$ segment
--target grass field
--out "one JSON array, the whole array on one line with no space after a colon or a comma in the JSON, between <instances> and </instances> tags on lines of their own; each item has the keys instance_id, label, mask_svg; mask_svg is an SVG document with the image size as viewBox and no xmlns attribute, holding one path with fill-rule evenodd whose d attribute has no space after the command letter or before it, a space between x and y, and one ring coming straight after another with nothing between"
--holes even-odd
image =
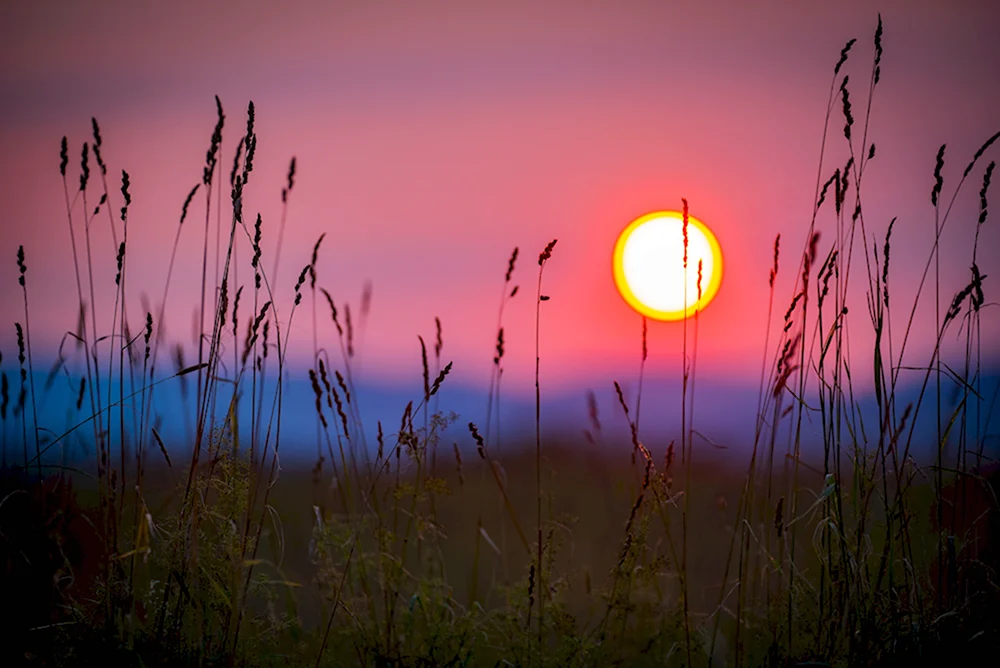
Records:
<instances>
[{"instance_id":1,"label":"grass field","mask_svg":"<svg viewBox=\"0 0 1000 668\"><path fill-rule=\"evenodd\" d=\"M172 256L161 299L168 301L173 271L201 272L201 346L187 362L160 333L163 305L137 311L128 287L130 246L143 240L129 229L129 174L111 190L97 120L82 156L78 188L64 138L59 162L65 194L79 313L66 314L75 334L56 367L80 385L71 430L57 435L40 428L35 370L57 356L31 348L32 252L22 247L17 260L23 313L17 320L18 362L5 350L0 411L5 447L0 489L1 629L6 665L361 665L384 666L938 665L945 660L966 665L1000 651L1000 530L996 491L995 398L982 388L990 342L977 239L969 250L970 280L959 294L941 294L936 239L929 238L919 299L936 301L938 342L960 331L965 358L944 360L939 347L921 365L918 398L904 401L900 373L917 306L890 299L892 228L875 244L861 199L864 168L877 155L866 130L883 54L879 19L869 80L856 88L841 71L855 44L848 41L831 74L825 140L849 142L851 159L834 170L820 156L812 220L796 239L775 239L773 257L761 258L761 277L771 276L771 303L760 305L771 326L761 348L759 418L738 452L707 450L694 438L698 319L685 324L683 391L669 400L685 417L673 441L647 442L638 407L616 393L629 430L610 433L593 407L573 435L532 440L495 446L494 404L504 364L503 307L509 299L534 299L541 315L545 266L560 259L556 240L535 254L515 249L496 277L503 290L494 352L487 416L453 416L437 397L452 369L439 341L423 341L423 389L391 424L361 425L354 381L351 313L319 281L319 239L294 288L294 308L278 314L274 287L261 260L261 221L242 209L257 143L253 103L230 170L222 163L222 102L199 184L183 204L181 222L204 227L204 254L192 259ZM942 145L929 194L939 236L946 225L985 225L996 135L985 140L957 184L944 184ZM320 438L315 466L280 466L284 374L309 376ZM338 335L306 370L285 364L291 322L330 317ZM117 234L116 284L95 283L89 223L106 219ZM155 414L161 384L184 382L195 409L189 416ZM170 448L161 435L162 420L191 424L194 442ZM956 197L979 197L979 220L948 221ZM780 270L797 276L792 302L775 302L774 278ZM846 332L848 324L875 332L875 350L853 350ZM223 268L215 282L207 269L214 226L221 231ZM58 456L72 442L91 443L95 459L79 465ZM872 362L874 387L852 382L851 356ZM867 294L868 313L846 309L848 291ZM821 442L804 443L806 420L821 426ZM113 305L111 322L98 322L93 303ZM281 201L294 196L294 160ZM100 348L107 336L125 344ZM525 289L515 297L514 271Z\"/></svg>"}]
</instances>

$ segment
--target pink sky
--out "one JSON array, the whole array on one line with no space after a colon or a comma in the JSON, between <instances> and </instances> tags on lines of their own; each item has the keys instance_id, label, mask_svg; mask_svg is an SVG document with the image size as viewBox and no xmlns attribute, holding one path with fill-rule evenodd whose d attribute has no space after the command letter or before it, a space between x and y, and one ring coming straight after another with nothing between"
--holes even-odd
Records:
<instances>
[{"instance_id":1,"label":"pink sky","mask_svg":"<svg viewBox=\"0 0 1000 668\"><path fill-rule=\"evenodd\" d=\"M619 231L637 215L690 202L691 211L714 230L724 250L726 272L720 292L700 322L699 371L745 384L759 373L772 243L778 232L784 241L776 311L788 304L811 210L824 112L833 66L847 38L859 38L847 67L856 117L863 118L877 10L883 15L885 53L870 129L879 151L865 175L864 206L869 232L882 241L889 220L897 215L890 280L900 333L932 240L934 215L929 196L937 147L947 141L944 193L948 199L973 152L1000 127L1000 10L991 2L448 2L213 3L4 3L0 11L0 197L4 213L0 241L0 345L6 367L16 360L12 321L23 317L14 258L19 243L26 248L34 345L48 351L75 322L76 295L58 164L59 139L70 137L69 186L78 184L80 145L89 140L91 115L101 123L116 212L121 168L131 175L129 307L138 314L141 291L159 299L182 201L201 173L215 117L213 94L221 95L227 116L221 164L227 177L235 143L244 130L247 100L256 103L258 148L244 211L264 216L264 267L271 269L288 161L296 155L298 168L276 288L281 316L287 318L294 280L319 234L327 233L318 268L320 285L356 309L366 279L375 287L363 345L363 372L373 379L419 378L419 334L432 340L436 315L444 322L445 358L456 360L455 376L485 383L492 357L499 290L511 248L522 248L514 281L523 287L505 316L508 388L528 393L534 368L534 293L538 253L551 238L560 239L545 273L542 337L543 372L549 384L569 386L591 378L634 375L638 363L640 318L617 296L610 273L610 250ZM205 200L200 190L185 227L166 320L170 334L190 344L191 314L197 302ZM943 246L943 301L967 283L982 170L998 154L995 146L975 170L955 206ZM651 372L678 372L681 324L650 323ZM109 310L115 270L107 218L94 222L98 280L108 286L101 307ZM980 233L980 267L992 279L1000 274L1000 235L992 216ZM847 158L839 104L833 115L824 179ZM932 310L920 309L912 360L925 362L933 341ZM862 280L858 280L852 341L862 352L869 337ZM982 337L994 359L1000 322L995 308L984 311ZM308 307L296 313L292 341L309 346L311 327ZM832 207L821 212L821 257L829 249ZM249 277L247 245L241 239L241 278ZM323 337L333 332L321 307Z\"/></svg>"}]
</instances>

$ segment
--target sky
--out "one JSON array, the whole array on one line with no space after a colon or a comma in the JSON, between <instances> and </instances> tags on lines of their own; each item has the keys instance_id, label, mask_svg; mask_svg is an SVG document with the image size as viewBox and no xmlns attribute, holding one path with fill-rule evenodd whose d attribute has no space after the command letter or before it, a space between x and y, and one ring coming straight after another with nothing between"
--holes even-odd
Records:
<instances>
[{"instance_id":1,"label":"sky","mask_svg":"<svg viewBox=\"0 0 1000 668\"><path fill-rule=\"evenodd\" d=\"M795 270L805 245L819 169L824 180L848 158L840 104L835 105L823 165L819 158L834 63L848 38L859 38L844 69L861 133L879 11L884 22L884 54L868 132L878 151L864 174L863 199L867 229L880 243L895 216L890 281L899 336L932 246L935 220L930 198L937 147L947 142L943 173L946 203L973 154L1000 126L1000 43L995 38L1000 9L995 2L581 2L508 0L503 2L31 2L12 0L0 6L0 200L4 201L0 256L0 349L7 372L17 368L13 321L24 318L15 255L21 244L27 256L32 346L39 359L49 361L78 309L59 163L59 141L68 136L70 195L78 183L81 144L91 139L91 116L100 122L114 212L120 207L120 170L130 174L128 308L140 315L143 293L159 304L183 199L200 178L220 96L226 117L220 162L227 177L250 99L256 107L257 152L243 207L249 218L263 216L263 267L273 268L288 165L294 155L297 167L274 289L284 323L292 306L294 282L322 233L317 283L358 313L363 286L372 282L371 314L358 328L357 374L373 387L421 387L420 335L432 343L436 316L443 325L443 359L455 361L451 381L466 392L482 393L489 378L502 282L513 247L521 249L513 280L522 290L506 307L504 391L513 403L534 398L536 256L551 239L559 240L545 269L540 339L542 385L585 415L584 389L608 394L612 378L633 386L639 364L641 319L618 295L611 276L611 251L618 233L633 219L650 211L680 208L682 197L718 237L726 265L720 292L698 321L698 371L708 412L751 421L763 351L774 237L781 233L782 253L775 298L779 316L795 291ZM186 220L164 320L167 337L192 348L192 315L198 304L206 201L201 189ZM955 202L941 244L941 294L946 302L968 282L983 168L999 154L995 145L973 171ZM682 324L650 322L647 375L676 381L681 367ZM116 257L108 221L103 212L91 227L100 316L110 323ZM852 288L858 382L864 384L871 341L861 272ZM302 378L313 343L309 293L290 326L290 359ZM934 344L934 313L926 294L917 314L907 361L925 365ZM998 310L983 310L984 357L1000 361ZM820 257L830 249L834 218L828 206L818 219ZM999 247L1000 233L992 217L980 230L980 250ZM982 273L1000 277L1000 255L979 252ZM332 348L334 331L321 301L319 337ZM245 237L236 251L243 284L251 277ZM92 208L101 191L92 180L87 205ZM75 200L76 225L82 226L82 201ZM213 202L210 237L214 245L216 210Z\"/></svg>"}]
</instances>

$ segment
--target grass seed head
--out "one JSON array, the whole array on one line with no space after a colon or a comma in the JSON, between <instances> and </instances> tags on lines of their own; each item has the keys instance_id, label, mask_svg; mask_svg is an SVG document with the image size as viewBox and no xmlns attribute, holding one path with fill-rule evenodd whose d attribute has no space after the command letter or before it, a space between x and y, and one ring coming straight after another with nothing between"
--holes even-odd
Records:
<instances>
[{"instance_id":1,"label":"grass seed head","mask_svg":"<svg viewBox=\"0 0 1000 668\"><path fill-rule=\"evenodd\" d=\"M338 313L332 297L326 289L321 288L321 292L324 294L331 312L331 318L338 332L338 335L343 336L344 333L338 319Z\"/></svg>"},{"instance_id":2,"label":"grass seed head","mask_svg":"<svg viewBox=\"0 0 1000 668\"><path fill-rule=\"evenodd\" d=\"M430 396L430 384L428 359L426 345L422 336L417 335L420 343L421 349L422 372L424 393L425 400Z\"/></svg>"},{"instance_id":3,"label":"grass seed head","mask_svg":"<svg viewBox=\"0 0 1000 668\"><path fill-rule=\"evenodd\" d=\"M115 284L120 285L121 274L122 270L125 253L125 241L120 242L117 254L117 271L115 279Z\"/></svg>"},{"instance_id":4,"label":"grass seed head","mask_svg":"<svg viewBox=\"0 0 1000 668\"><path fill-rule=\"evenodd\" d=\"M352 323L350 307L349 304L345 304L345 320L347 339L347 351L349 357L353 358L354 354L354 348L353 343L354 335Z\"/></svg>"},{"instance_id":5,"label":"grass seed head","mask_svg":"<svg viewBox=\"0 0 1000 668\"><path fill-rule=\"evenodd\" d=\"M530 612L533 606L534 602L535 574L535 570L536 568L534 563L532 563L529 568L528 596L529 598L529 619L530 617Z\"/></svg>"},{"instance_id":6,"label":"grass seed head","mask_svg":"<svg viewBox=\"0 0 1000 668\"><path fill-rule=\"evenodd\" d=\"M312 266L311 264L307 264L300 273L294 289L295 295L294 303L296 306L300 304L302 299L301 288L310 272Z\"/></svg>"},{"instance_id":7,"label":"grass seed head","mask_svg":"<svg viewBox=\"0 0 1000 668\"><path fill-rule=\"evenodd\" d=\"M874 37L875 54L873 86L878 84L880 79L880 64L883 53L882 39L883 33L883 26L880 12L878 15L878 22Z\"/></svg>"},{"instance_id":8,"label":"grass seed head","mask_svg":"<svg viewBox=\"0 0 1000 668\"><path fill-rule=\"evenodd\" d=\"M935 184L932 189L931 200L933 206L937 206L939 197L943 186L943 178L941 172L943 168L944 160L943 160L946 147L946 144L942 144L940 147L936 157L936 163L934 173Z\"/></svg>"},{"instance_id":9,"label":"grass seed head","mask_svg":"<svg viewBox=\"0 0 1000 668\"><path fill-rule=\"evenodd\" d=\"M361 301L360 306L361 316L363 320L368 317L371 307L373 286L371 280L366 280L362 288Z\"/></svg>"},{"instance_id":10,"label":"grass seed head","mask_svg":"<svg viewBox=\"0 0 1000 668\"><path fill-rule=\"evenodd\" d=\"M833 249L821 268L820 273L821 286L818 297L819 303L822 304L829 291L829 281L836 272L836 263L838 255L838 249Z\"/></svg>"},{"instance_id":11,"label":"grass seed head","mask_svg":"<svg viewBox=\"0 0 1000 668\"><path fill-rule=\"evenodd\" d=\"M17 252L17 264L19 271L19 275L18 282L21 287L25 287L25 276L26 272L25 255L23 245L20 245Z\"/></svg>"},{"instance_id":12,"label":"grass seed head","mask_svg":"<svg viewBox=\"0 0 1000 668\"><path fill-rule=\"evenodd\" d=\"M773 288L775 279L778 272L778 267L780 243L780 233L776 235L774 243L773 264L769 278L769 287Z\"/></svg>"},{"instance_id":13,"label":"grass seed head","mask_svg":"<svg viewBox=\"0 0 1000 668\"><path fill-rule=\"evenodd\" d=\"M90 177L89 160L89 147L86 141L83 145L81 155L81 168L80 185L79 189L81 193L85 191Z\"/></svg>"},{"instance_id":14,"label":"grass seed head","mask_svg":"<svg viewBox=\"0 0 1000 668\"><path fill-rule=\"evenodd\" d=\"M313 369L309 369L308 373L315 400L315 409L324 429L328 429L328 424L322 408L322 403L323 391L320 386L316 371Z\"/></svg>"},{"instance_id":15,"label":"grass seed head","mask_svg":"<svg viewBox=\"0 0 1000 668\"><path fill-rule=\"evenodd\" d=\"M550 258L553 250L558 240L554 239L547 244L544 250L540 253L538 263L540 267L544 266L545 262Z\"/></svg>"},{"instance_id":16,"label":"grass seed head","mask_svg":"<svg viewBox=\"0 0 1000 668\"><path fill-rule=\"evenodd\" d=\"M235 296L234 301L232 315L233 326L234 334L238 328L238 309L242 292L243 290L243 286L240 286Z\"/></svg>"},{"instance_id":17,"label":"grass seed head","mask_svg":"<svg viewBox=\"0 0 1000 668\"><path fill-rule=\"evenodd\" d=\"M95 117L91 117L92 124L93 148L95 158L103 176L107 174L107 168L103 160L100 149L102 145L102 137L98 123Z\"/></svg>"},{"instance_id":18,"label":"grass seed head","mask_svg":"<svg viewBox=\"0 0 1000 668\"><path fill-rule=\"evenodd\" d=\"M838 74L841 68L846 61L849 53L851 49L857 40L855 39L850 39L841 51L839 60L835 66L834 73L835 75Z\"/></svg>"},{"instance_id":19,"label":"grass seed head","mask_svg":"<svg viewBox=\"0 0 1000 668\"><path fill-rule=\"evenodd\" d=\"M972 278L973 291L971 296L971 300L974 311L978 312L983 304L984 302L984 294L982 288L982 282L986 277L986 275L981 275L977 264L973 262L972 266L973 280Z\"/></svg>"},{"instance_id":20,"label":"grass seed head","mask_svg":"<svg viewBox=\"0 0 1000 668\"><path fill-rule=\"evenodd\" d=\"M991 182L992 175L996 165L995 161L991 161L984 173L983 184L979 194L980 196L980 208L978 222L980 224L984 223L988 214L988 208L987 195Z\"/></svg>"},{"instance_id":21,"label":"grass seed head","mask_svg":"<svg viewBox=\"0 0 1000 668\"><path fill-rule=\"evenodd\" d=\"M453 442L453 447L456 463L456 467L460 486L464 486L464 479L462 461L460 450L458 446L457 442Z\"/></svg>"},{"instance_id":22,"label":"grass seed head","mask_svg":"<svg viewBox=\"0 0 1000 668\"><path fill-rule=\"evenodd\" d=\"M703 261L701 257L698 261L697 272L697 297L699 303L702 298L703 265Z\"/></svg>"},{"instance_id":23,"label":"grass seed head","mask_svg":"<svg viewBox=\"0 0 1000 668\"><path fill-rule=\"evenodd\" d=\"M835 184L835 188L836 192L839 192L839 169L836 169L834 173L823 185L818 199L816 205L817 212L825 200L827 192L830 186ZM839 213L839 194L836 201L837 212Z\"/></svg>"},{"instance_id":24,"label":"grass seed head","mask_svg":"<svg viewBox=\"0 0 1000 668\"><path fill-rule=\"evenodd\" d=\"M294 179L296 168L296 158L292 156L287 176L287 185L282 191L282 202L283 204L287 203L287 198L294 185Z\"/></svg>"},{"instance_id":25,"label":"grass seed head","mask_svg":"<svg viewBox=\"0 0 1000 668\"><path fill-rule=\"evenodd\" d=\"M399 430L399 434L402 434L407 431L407 425L411 422L412 418L413 403L414 402L410 401L405 408L401 418L400 426Z\"/></svg>"},{"instance_id":26,"label":"grass seed head","mask_svg":"<svg viewBox=\"0 0 1000 668\"><path fill-rule=\"evenodd\" d=\"M183 223L186 218L190 204L193 198L201 184L196 184L189 193L184 202L182 209L182 213L180 219L179 224L183 224Z\"/></svg>"},{"instance_id":27,"label":"grass seed head","mask_svg":"<svg viewBox=\"0 0 1000 668\"><path fill-rule=\"evenodd\" d=\"M596 432L600 433L602 430L601 424L599 420L598 409L598 405L595 393L589 389L587 393L588 414L591 424Z\"/></svg>"},{"instance_id":28,"label":"grass seed head","mask_svg":"<svg viewBox=\"0 0 1000 668\"><path fill-rule=\"evenodd\" d=\"M500 327L497 332L496 353L493 361L495 365L499 365L504 355L504 328Z\"/></svg>"},{"instance_id":29,"label":"grass seed head","mask_svg":"<svg viewBox=\"0 0 1000 668\"><path fill-rule=\"evenodd\" d=\"M629 414L628 408L623 395L622 391L618 382L614 381L613 383L619 402L623 409L627 418Z\"/></svg>"},{"instance_id":30,"label":"grass seed head","mask_svg":"<svg viewBox=\"0 0 1000 668\"><path fill-rule=\"evenodd\" d=\"M254 253L251 260L251 266L257 270L262 252L261 246L262 228L262 218L260 213L258 213L254 225L254 234L252 246ZM259 282L257 287L259 288Z\"/></svg>"},{"instance_id":31,"label":"grass seed head","mask_svg":"<svg viewBox=\"0 0 1000 668\"><path fill-rule=\"evenodd\" d=\"M884 305L888 308L889 303L888 278L890 255L890 240L893 227L896 220L895 216L890 222L887 229L883 251L883 269L882 276Z\"/></svg>"},{"instance_id":32,"label":"grass seed head","mask_svg":"<svg viewBox=\"0 0 1000 668\"><path fill-rule=\"evenodd\" d=\"M854 165L854 160L853 156L850 156L844 166L840 171L839 200L842 207L846 199L850 184L850 175L851 169Z\"/></svg>"},{"instance_id":33,"label":"grass seed head","mask_svg":"<svg viewBox=\"0 0 1000 668\"><path fill-rule=\"evenodd\" d=\"M641 358L642 362L646 361L648 357L648 332L647 319L645 315L642 318L642 354Z\"/></svg>"},{"instance_id":34,"label":"grass seed head","mask_svg":"<svg viewBox=\"0 0 1000 668\"><path fill-rule=\"evenodd\" d=\"M1000 131L991 136L977 151L967 167L966 168L963 174L963 178L968 176L971 171L978 160L993 143L1000 139Z\"/></svg>"},{"instance_id":35,"label":"grass seed head","mask_svg":"<svg viewBox=\"0 0 1000 668\"><path fill-rule=\"evenodd\" d=\"M219 309L220 317L220 329L225 327L227 320L229 302L228 285L228 277L224 277L220 287Z\"/></svg>"},{"instance_id":36,"label":"grass seed head","mask_svg":"<svg viewBox=\"0 0 1000 668\"><path fill-rule=\"evenodd\" d=\"M241 158L245 143L245 137L240 137L234 154L234 158L229 181L231 189L235 188Z\"/></svg>"},{"instance_id":37,"label":"grass seed head","mask_svg":"<svg viewBox=\"0 0 1000 668\"><path fill-rule=\"evenodd\" d=\"M377 423L377 438L378 448L376 460L376 463L382 460L384 456L384 434L382 425L380 419Z\"/></svg>"},{"instance_id":38,"label":"grass seed head","mask_svg":"<svg viewBox=\"0 0 1000 668\"><path fill-rule=\"evenodd\" d=\"M519 251L519 247L514 247L514 248L508 262L508 268L505 275L505 284L510 282L515 266L516 261Z\"/></svg>"},{"instance_id":39,"label":"grass seed head","mask_svg":"<svg viewBox=\"0 0 1000 668\"><path fill-rule=\"evenodd\" d=\"M434 396L439 390L441 385L451 370L453 363L449 362L439 373L432 385L428 396Z\"/></svg>"},{"instance_id":40,"label":"grass seed head","mask_svg":"<svg viewBox=\"0 0 1000 668\"><path fill-rule=\"evenodd\" d=\"M443 348L442 329L441 321L439 317L435 317L435 328L436 332L435 349L435 358L440 361L440 354Z\"/></svg>"},{"instance_id":41,"label":"grass seed head","mask_svg":"<svg viewBox=\"0 0 1000 668\"><path fill-rule=\"evenodd\" d=\"M205 166L203 172L203 184L210 186L212 182L218 157L218 151L221 143L225 117L223 111L220 98L216 94L215 99L217 110L217 121L210 140L210 147L207 152Z\"/></svg>"},{"instance_id":42,"label":"grass seed head","mask_svg":"<svg viewBox=\"0 0 1000 668\"><path fill-rule=\"evenodd\" d=\"M60 175L65 178L66 174L66 170L68 163L68 138L63 135L60 146Z\"/></svg>"},{"instance_id":43,"label":"grass seed head","mask_svg":"<svg viewBox=\"0 0 1000 668\"><path fill-rule=\"evenodd\" d=\"M152 429L152 433L162 455L168 467L172 467L171 461L164 443L160 435L155 427Z\"/></svg>"},{"instance_id":44,"label":"grass seed head","mask_svg":"<svg viewBox=\"0 0 1000 668\"><path fill-rule=\"evenodd\" d=\"M26 360L25 353L25 344L24 333L21 325L19 322L15 322L16 335L19 354L19 364L21 365L22 375L22 379L26 378L26 374L24 370L24 364Z\"/></svg>"},{"instance_id":45,"label":"grass seed head","mask_svg":"<svg viewBox=\"0 0 1000 668\"><path fill-rule=\"evenodd\" d=\"M153 319L151 313L147 311L146 318L146 322L144 334L145 354L145 360L148 361L150 354L150 340L152 335L153 325Z\"/></svg>"},{"instance_id":46,"label":"grass seed head","mask_svg":"<svg viewBox=\"0 0 1000 668\"><path fill-rule=\"evenodd\" d=\"M93 149L94 156L102 175L106 175L107 171L106 163L105 165L99 146L95 145L94 144Z\"/></svg>"},{"instance_id":47,"label":"grass seed head","mask_svg":"<svg viewBox=\"0 0 1000 668\"><path fill-rule=\"evenodd\" d=\"M351 395L345 381L344 377L339 370L335 370L334 372L338 385L343 393L344 393L346 402L349 404L351 403Z\"/></svg>"},{"instance_id":48,"label":"grass seed head","mask_svg":"<svg viewBox=\"0 0 1000 668\"><path fill-rule=\"evenodd\" d=\"M686 198L682 198L682 203L683 207L682 212L682 224L683 246L683 266L686 271L688 264L689 234L689 213L688 202Z\"/></svg>"},{"instance_id":49,"label":"grass seed head","mask_svg":"<svg viewBox=\"0 0 1000 668\"><path fill-rule=\"evenodd\" d=\"M121 209L121 219L123 222L126 220L127 210L131 203L131 197L129 192L130 182L129 174L124 170L122 170L122 182L121 191L124 201L124 205Z\"/></svg>"},{"instance_id":50,"label":"grass seed head","mask_svg":"<svg viewBox=\"0 0 1000 668\"><path fill-rule=\"evenodd\" d=\"M335 388L331 387L330 391L333 397L337 412L340 418L345 438L350 439L348 424L348 420L340 397Z\"/></svg>"},{"instance_id":51,"label":"grass seed head","mask_svg":"<svg viewBox=\"0 0 1000 668\"><path fill-rule=\"evenodd\" d=\"M326 365L323 358L319 356L318 363L320 377L325 388L329 393L330 385Z\"/></svg>"},{"instance_id":52,"label":"grass seed head","mask_svg":"<svg viewBox=\"0 0 1000 668\"><path fill-rule=\"evenodd\" d=\"M92 127L92 132L94 143L95 148L102 146L102 137L100 131L99 125L95 117L91 117Z\"/></svg>"},{"instance_id":53,"label":"grass seed head","mask_svg":"<svg viewBox=\"0 0 1000 668\"><path fill-rule=\"evenodd\" d=\"M485 443L483 438L479 432L477 427L474 423L470 421L468 427L472 436L477 444L477 451L481 459L486 459Z\"/></svg>"},{"instance_id":54,"label":"grass seed head","mask_svg":"<svg viewBox=\"0 0 1000 668\"><path fill-rule=\"evenodd\" d=\"M849 142L851 139L851 128L854 122L852 111L852 107L849 98L849 93L847 87L849 77L845 76L840 87L842 102L842 109L845 120L844 133L845 137Z\"/></svg>"},{"instance_id":55,"label":"grass seed head","mask_svg":"<svg viewBox=\"0 0 1000 668\"><path fill-rule=\"evenodd\" d=\"M316 282L317 277L315 267L318 260L318 253L321 244L327 233L323 233L319 237L314 245L308 270L310 281L310 289L315 290Z\"/></svg>"},{"instance_id":56,"label":"grass seed head","mask_svg":"<svg viewBox=\"0 0 1000 668\"><path fill-rule=\"evenodd\" d=\"M244 140L246 148L246 153L242 175L240 180L243 185L247 184L249 175L253 168L253 160L255 153L257 139L254 131L255 117L255 108L254 104L251 100L248 104L248 116L246 132Z\"/></svg>"}]
</instances>

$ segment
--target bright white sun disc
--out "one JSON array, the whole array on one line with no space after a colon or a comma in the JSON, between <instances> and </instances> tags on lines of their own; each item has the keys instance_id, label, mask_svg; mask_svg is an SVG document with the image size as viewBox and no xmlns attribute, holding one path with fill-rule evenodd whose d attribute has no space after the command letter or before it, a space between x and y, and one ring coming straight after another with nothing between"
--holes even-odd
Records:
<instances>
[{"instance_id":1,"label":"bright white sun disc","mask_svg":"<svg viewBox=\"0 0 1000 668\"><path fill-rule=\"evenodd\" d=\"M616 244L613 259L613 271L616 284L625 301L642 314L658 320L680 320L704 309L716 294L721 283L722 267L721 249L714 235L701 221L688 215L687 269L684 265L684 229L683 216L680 212L662 211L645 215L634 221L622 232ZM701 266L701 275L699 279L699 262Z\"/></svg>"}]
</instances>

